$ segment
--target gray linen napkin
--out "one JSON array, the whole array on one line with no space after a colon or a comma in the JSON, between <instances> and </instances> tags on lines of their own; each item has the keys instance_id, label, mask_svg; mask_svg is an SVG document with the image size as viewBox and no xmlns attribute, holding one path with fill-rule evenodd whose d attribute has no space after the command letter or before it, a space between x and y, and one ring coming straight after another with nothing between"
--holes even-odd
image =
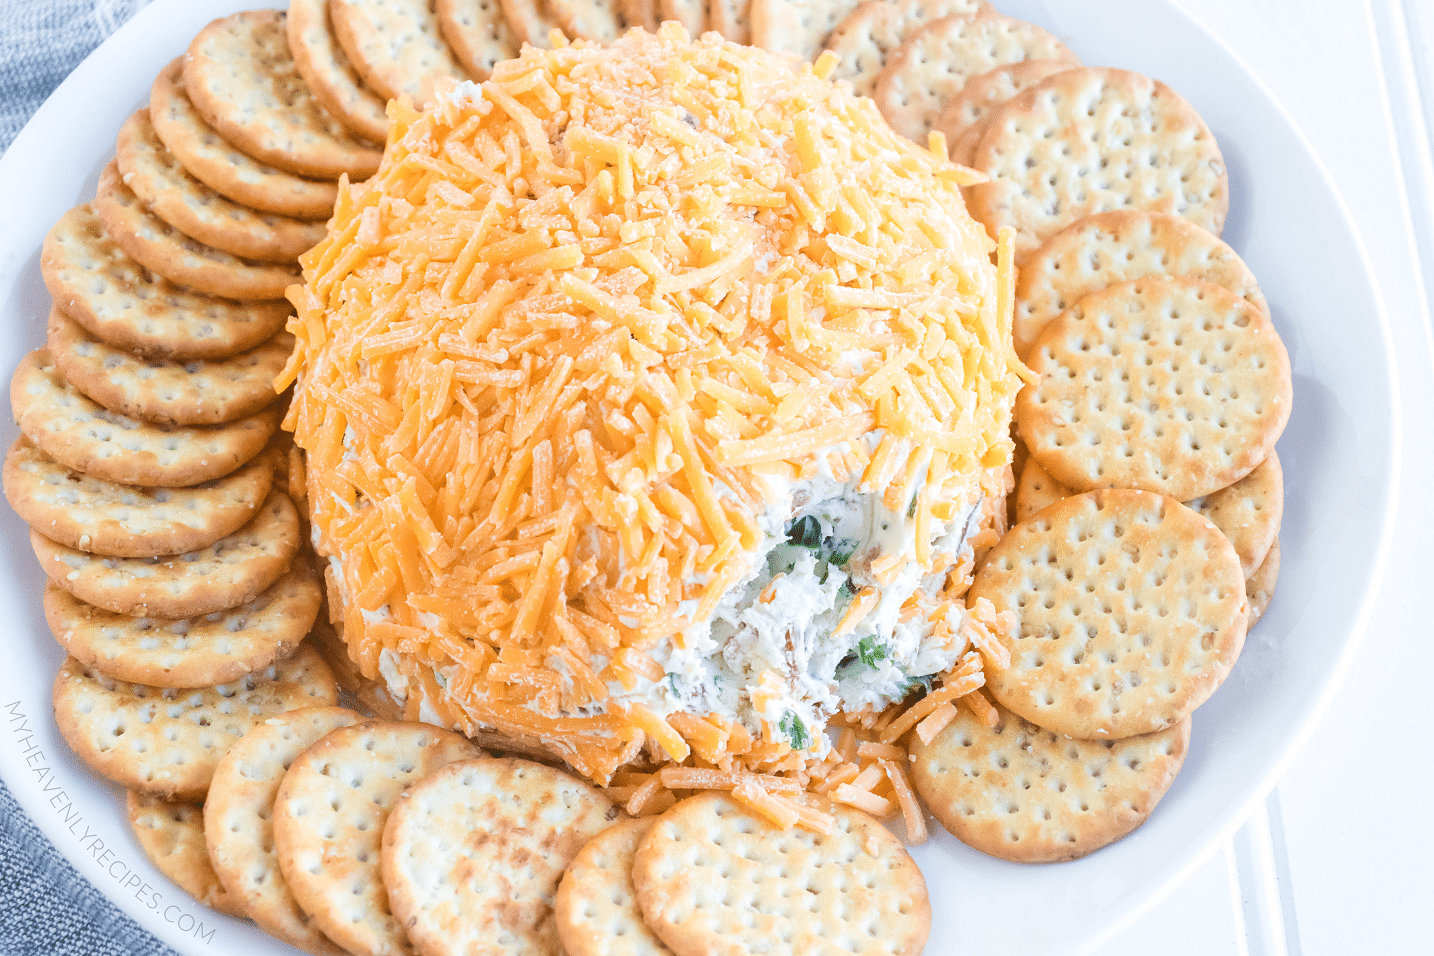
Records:
<instances>
[{"instance_id":1,"label":"gray linen napkin","mask_svg":"<svg viewBox=\"0 0 1434 956\"><path fill-rule=\"evenodd\" d=\"M128 918L77 873L20 809L6 787L0 782L0 956L174 956L172 951ZM43 101L89 52L150 0L0 0L0 151L4 150Z\"/></svg>"}]
</instances>

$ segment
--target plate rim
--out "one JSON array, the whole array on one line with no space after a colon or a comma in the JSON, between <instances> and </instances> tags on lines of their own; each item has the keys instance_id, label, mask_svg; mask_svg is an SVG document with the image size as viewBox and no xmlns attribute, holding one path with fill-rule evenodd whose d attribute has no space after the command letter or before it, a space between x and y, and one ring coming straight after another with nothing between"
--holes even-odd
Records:
<instances>
[{"instance_id":1,"label":"plate rim","mask_svg":"<svg viewBox=\"0 0 1434 956\"><path fill-rule=\"evenodd\" d=\"M1380 462L1387 474L1382 490L1385 502L1374 550L1375 556L1338 658L1324 673L1321 685L1301 705L1298 718L1287 730L1275 757L1246 785L1243 799L1232 800L1197 839L1203 846L1160 879L1108 907L1104 925L1049 952L1069 956L1088 953L1109 940L1149 911L1210 859L1268 795L1306 743L1343 682L1364 639L1385 576L1401 489L1400 466L1404 452L1403 413L1392 329L1374 264L1345 197L1307 136L1266 83L1220 36L1189 12L1180 0L1164 0L1164 5L1228 57L1240 72L1240 79L1260 92L1310 159L1316 174L1335 202L1339 218L1358 252L1357 270L1370 290L1383 361L1388 373L1386 388L1391 412L1390 439ZM104 41L73 70L24 125L0 160L0 177L5 177L15 157L35 151L32 141L72 97L104 79L98 65L116 47L142 43L141 34L170 9L187 6L186 0L154 0ZM23 769L0 762L0 775L27 816L68 863L76 864L61 848L59 819L41 811L42 798L22 775ZM172 938L165 926L154 926L117 887L88 878L77 865L76 871L115 907L151 935L181 950L188 937ZM15 242L10 225L0 226L0 255L29 257L38 251ZM194 5L206 10L244 9L251 5L229 0ZM114 786L96 776L99 784Z\"/></svg>"}]
</instances>

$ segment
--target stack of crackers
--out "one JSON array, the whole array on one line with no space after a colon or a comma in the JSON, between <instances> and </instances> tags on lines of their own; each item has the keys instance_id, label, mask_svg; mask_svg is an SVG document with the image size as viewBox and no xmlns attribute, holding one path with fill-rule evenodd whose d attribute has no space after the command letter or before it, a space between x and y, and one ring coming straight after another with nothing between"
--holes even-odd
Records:
<instances>
[{"instance_id":1,"label":"stack of crackers","mask_svg":"<svg viewBox=\"0 0 1434 956\"><path fill-rule=\"evenodd\" d=\"M967 597L982 618L1002 622L1000 647L984 647L987 694L972 695L973 708L925 708L910 741L913 779L927 807L955 836L986 853L1026 863L1071 859L1105 845L1138 827L1171 784L1188 748L1191 712L1229 675L1248 629L1267 607L1278 574L1283 482L1274 446L1289 417L1292 395L1290 363L1255 277L1219 235L1229 206L1225 165L1212 133L1190 104L1160 82L1128 71L1083 66L1055 37L1030 24L1002 16L983 1L939 3L867 0L825 42L843 58L833 74L873 97L892 126L914 140L948 146L952 159L975 170L980 179L965 190L971 214L994 236L1009 228L1019 272L1013 325L1016 351L1037 378L1019 396L1016 409L1019 480L1010 504L1014 528L984 557Z\"/></svg>"},{"instance_id":2,"label":"stack of crackers","mask_svg":"<svg viewBox=\"0 0 1434 956\"><path fill-rule=\"evenodd\" d=\"M126 120L94 200L67 213L46 238L41 267L54 299L46 346L28 355L11 381L20 437L5 460L6 497L32 528L32 545L50 580L43 602L53 633L69 654L54 689L56 717L65 739L99 773L125 787L139 843L160 869L200 900L312 953L465 952L479 944L576 956L621 952L748 953L770 944L773 932L792 952L836 939L915 954L924 944L931 916L923 877L876 817L904 812L909 836L919 843L926 826L915 794L961 840L986 853L1026 863L1070 859L1108 844L1139 826L1179 772L1189 744L1190 715L1227 676L1253 623L1268 605L1279 569L1282 475L1274 444L1289 417L1290 365L1256 281L1219 234L1229 205L1223 160L1209 128L1165 85L1130 72L1086 67L1055 36L999 13L986 0L293 0L289 11L252 11L214 21L153 83L150 105ZM362 179L377 169L386 132L385 103L405 95L418 106L456 80L484 78L523 43L550 43L552 35L612 41L630 27L676 21L814 61L825 48L841 59L831 76L872 97L897 130L977 171L966 193L972 214L994 234L1014 230L1016 351L1037 377L1017 401L1018 480L1009 504L1014 527L985 555L967 599L997 638L975 649L947 681L980 680L986 690L956 697L941 692L844 730L836 748L858 772L823 782L823 795L685 767L620 774L604 792L544 763L486 754L463 736L399 719L371 720L337 704L341 686L368 715L398 716L382 688L362 680L321 614L321 584L304 550L302 456L277 431L285 404L271 387L293 340L282 330L299 255L324 236L341 177Z\"/></svg>"}]
</instances>

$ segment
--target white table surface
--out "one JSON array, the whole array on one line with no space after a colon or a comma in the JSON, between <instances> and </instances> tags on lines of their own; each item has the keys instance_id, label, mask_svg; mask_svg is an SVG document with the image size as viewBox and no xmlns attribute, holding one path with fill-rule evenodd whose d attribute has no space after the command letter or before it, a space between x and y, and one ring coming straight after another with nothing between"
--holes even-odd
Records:
<instances>
[{"instance_id":1,"label":"white table surface","mask_svg":"<svg viewBox=\"0 0 1434 956\"><path fill-rule=\"evenodd\" d=\"M1301 956L1434 954L1430 897L1434 887L1434 833L1425 812L1434 800L1434 750L1427 741L1428 680L1434 672L1434 590L1429 586L1434 522L1434 347L1430 324L1434 274L1434 166L1431 162L1431 133L1434 129L1434 0L1182 0L1186 7L1251 66L1293 116L1337 182L1376 266L1398 356L1403 438L1399 523L1378 604L1356 660L1331 707L1275 791L1244 828L1186 884L1096 951L1100 956Z\"/></svg>"}]
</instances>

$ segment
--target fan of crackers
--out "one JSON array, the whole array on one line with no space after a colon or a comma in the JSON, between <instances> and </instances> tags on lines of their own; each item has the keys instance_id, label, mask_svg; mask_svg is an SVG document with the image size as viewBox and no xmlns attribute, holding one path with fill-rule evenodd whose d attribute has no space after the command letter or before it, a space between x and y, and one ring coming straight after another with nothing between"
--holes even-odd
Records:
<instances>
[{"instance_id":1,"label":"fan of crackers","mask_svg":"<svg viewBox=\"0 0 1434 956\"><path fill-rule=\"evenodd\" d=\"M1190 104L1160 82L1118 69L1086 67L1052 34L971 0L296 0L287 11L255 10L214 21L154 81L148 106L126 119L94 200L66 213L45 239L41 268L54 300L46 341L14 372L10 397L22 434L5 459L4 486L46 574L45 617L68 655L54 684L55 719L78 756L128 792L129 815L144 852L186 892L309 953L716 953L845 951L919 953L929 932L930 906L921 872L881 819L902 815L908 843L926 839L926 810L968 846L1009 861L1048 862L1083 856L1130 832L1148 817L1185 760L1193 712L1227 676L1277 580L1283 480L1274 447L1291 410L1290 364L1254 275L1221 238L1229 190L1216 140ZM894 129L976 171L967 206L993 235L1010 226L1016 235L1015 346L1037 378L1018 398L1010 529L983 558L967 602L998 636L923 696L850 723L832 747L841 768L806 791L794 780L693 768L633 768L599 788L532 754L499 755L452 731L406 720L385 688L362 678L332 626L307 541L302 457L279 428L287 402L271 388L291 349L284 289L299 278L297 257L324 236L341 176L358 182L379 168L390 98L423 103L456 80L486 78L495 63L566 36L600 43L665 20L812 61L826 49L838 57L831 77L874 99Z\"/></svg>"}]
</instances>

